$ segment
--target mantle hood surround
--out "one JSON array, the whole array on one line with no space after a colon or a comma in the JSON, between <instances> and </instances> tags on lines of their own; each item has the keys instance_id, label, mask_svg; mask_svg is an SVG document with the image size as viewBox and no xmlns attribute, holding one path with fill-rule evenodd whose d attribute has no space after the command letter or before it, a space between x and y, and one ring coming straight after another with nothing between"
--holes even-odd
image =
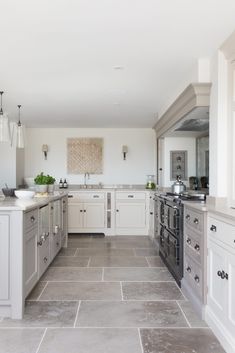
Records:
<instances>
[{"instance_id":1,"label":"mantle hood surround","mask_svg":"<svg viewBox=\"0 0 235 353\"><path fill-rule=\"evenodd\" d=\"M192 83L185 89L158 120L152 129L155 129L157 138L171 135L173 131L175 136L180 135L182 136L183 126L187 125L187 119L189 125L191 121L192 130L191 131L195 132L195 137L200 131L193 127L202 124L203 119L206 127L206 122L209 121L209 115L210 95L211 83ZM195 121L194 125L192 120L196 120Z\"/></svg>"}]
</instances>

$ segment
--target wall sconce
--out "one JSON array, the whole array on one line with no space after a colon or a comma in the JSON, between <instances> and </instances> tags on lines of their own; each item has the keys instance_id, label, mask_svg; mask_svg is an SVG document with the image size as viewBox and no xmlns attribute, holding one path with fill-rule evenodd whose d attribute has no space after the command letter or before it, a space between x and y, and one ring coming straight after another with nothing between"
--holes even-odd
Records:
<instances>
[{"instance_id":1,"label":"wall sconce","mask_svg":"<svg viewBox=\"0 0 235 353\"><path fill-rule=\"evenodd\" d=\"M122 146L123 160L126 160L126 155L128 151L128 146L124 145Z\"/></svg>"},{"instance_id":2,"label":"wall sconce","mask_svg":"<svg viewBox=\"0 0 235 353\"><path fill-rule=\"evenodd\" d=\"M44 159L47 160L47 155L49 148L48 150L48 145L47 144L43 144L42 147L42 151L44 154Z\"/></svg>"}]
</instances>

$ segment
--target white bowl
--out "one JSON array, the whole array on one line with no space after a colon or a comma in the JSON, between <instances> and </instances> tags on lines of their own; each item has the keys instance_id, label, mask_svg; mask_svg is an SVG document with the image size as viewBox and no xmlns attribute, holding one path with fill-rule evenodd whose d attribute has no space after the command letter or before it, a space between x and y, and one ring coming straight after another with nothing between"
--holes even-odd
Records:
<instances>
[{"instance_id":1,"label":"white bowl","mask_svg":"<svg viewBox=\"0 0 235 353\"><path fill-rule=\"evenodd\" d=\"M15 190L15 196L20 199L30 199L34 197L35 195L35 191L29 190Z\"/></svg>"}]
</instances>

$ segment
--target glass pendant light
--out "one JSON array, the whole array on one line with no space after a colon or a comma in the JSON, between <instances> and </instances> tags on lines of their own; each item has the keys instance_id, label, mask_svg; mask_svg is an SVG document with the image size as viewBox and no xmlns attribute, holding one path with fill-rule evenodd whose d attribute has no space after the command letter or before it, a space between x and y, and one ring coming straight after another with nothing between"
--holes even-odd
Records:
<instances>
[{"instance_id":1,"label":"glass pendant light","mask_svg":"<svg viewBox=\"0 0 235 353\"><path fill-rule=\"evenodd\" d=\"M10 141L10 133L9 122L7 114L3 112L2 105L2 96L4 92L2 91L0 91L1 102L0 115L0 142L6 142Z\"/></svg>"},{"instance_id":2,"label":"glass pendant light","mask_svg":"<svg viewBox=\"0 0 235 353\"><path fill-rule=\"evenodd\" d=\"M24 136L23 125L21 124L20 117L20 113L21 105L18 105L19 113L19 119L17 124L17 128L16 143L16 147L19 148L24 148L25 146Z\"/></svg>"}]
</instances>

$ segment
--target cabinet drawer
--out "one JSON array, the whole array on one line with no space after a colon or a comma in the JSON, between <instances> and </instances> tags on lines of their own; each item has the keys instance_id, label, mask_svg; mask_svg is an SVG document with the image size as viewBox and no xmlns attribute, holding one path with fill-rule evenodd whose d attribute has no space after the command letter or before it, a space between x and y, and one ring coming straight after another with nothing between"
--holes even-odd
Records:
<instances>
[{"instance_id":1,"label":"cabinet drawer","mask_svg":"<svg viewBox=\"0 0 235 353\"><path fill-rule=\"evenodd\" d=\"M188 255L195 260L200 264L202 264L203 258L204 249L203 248L203 242L200 236L197 235L191 232L192 231L188 232L186 228L184 232L185 250L185 254Z\"/></svg>"},{"instance_id":2,"label":"cabinet drawer","mask_svg":"<svg viewBox=\"0 0 235 353\"><path fill-rule=\"evenodd\" d=\"M224 243L230 247L234 250L235 250L235 226L231 224L218 220L212 217L208 217L208 232L211 237L216 239Z\"/></svg>"},{"instance_id":3,"label":"cabinet drawer","mask_svg":"<svg viewBox=\"0 0 235 353\"><path fill-rule=\"evenodd\" d=\"M24 214L24 226L26 231L30 229L35 227L38 223L38 209L34 209L34 210L28 212Z\"/></svg>"},{"instance_id":4,"label":"cabinet drawer","mask_svg":"<svg viewBox=\"0 0 235 353\"><path fill-rule=\"evenodd\" d=\"M116 195L116 199L119 200L145 200L146 198L146 193L144 192L117 192Z\"/></svg>"},{"instance_id":5,"label":"cabinet drawer","mask_svg":"<svg viewBox=\"0 0 235 353\"><path fill-rule=\"evenodd\" d=\"M187 208L185 208L184 215L184 219L185 225L187 225L192 228L193 228L194 232L196 229L196 231L203 232L204 226L204 217L203 213L198 212Z\"/></svg>"},{"instance_id":6,"label":"cabinet drawer","mask_svg":"<svg viewBox=\"0 0 235 353\"><path fill-rule=\"evenodd\" d=\"M203 298L203 279L201 267L195 263L192 259L187 256L185 256L184 263L184 275L185 279L188 283L192 289L194 289L196 294L201 298Z\"/></svg>"},{"instance_id":7,"label":"cabinet drawer","mask_svg":"<svg viewBox=\"0 0 235 353\"><path fill-rule=\"evenodd\" d=\"M87 200L103 200L105 199L105 195L104 193L94 192L82 192L84 193L79 192L75 193L75 192L73 193L69 193L68 198L68 202L70 203Z\"/></svg>"}]
</instances>

